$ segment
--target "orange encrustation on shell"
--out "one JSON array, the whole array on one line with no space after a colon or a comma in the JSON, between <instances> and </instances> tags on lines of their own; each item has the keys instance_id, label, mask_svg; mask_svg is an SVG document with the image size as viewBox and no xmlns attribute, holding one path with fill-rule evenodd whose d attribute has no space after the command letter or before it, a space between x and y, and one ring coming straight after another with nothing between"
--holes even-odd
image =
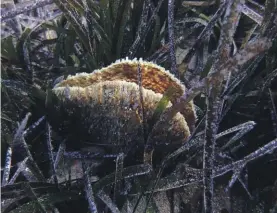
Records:
<instances>
[{"instance_id":1,"label":"orange encrustation on shell","mask_svg":"<svg viewBox=\"0 0 277 213\"><path fill-rule=\"evenodd\" d=\"M175 93L170 96L170 101L167 108L176 102L178 97L183 94L186 88L182 83L171 74L163 68L153 63L135 59L131 60L126 59L122 59L104 68L88 73L82 73L71 76L56 85L53 91L57 96L62 104L56 108L57 112L63 114L64 122L77 127L82 127L84 130L79 137L89 138L94 142L100 144L118 144L143 143L142 118L142 107L140 95L140 90L142 93L144 114L146 123L150 121L157 106L163 95L169 87L174 88ZM179 143L188 137L195 124L196 117L193 103L189 102L187 105L160 129L152 134L156 144L171 143ZM141 73L141 89L138 82L138 66ZM73 116L76 120L72 120Z\"/></svg>"}]
</instances>

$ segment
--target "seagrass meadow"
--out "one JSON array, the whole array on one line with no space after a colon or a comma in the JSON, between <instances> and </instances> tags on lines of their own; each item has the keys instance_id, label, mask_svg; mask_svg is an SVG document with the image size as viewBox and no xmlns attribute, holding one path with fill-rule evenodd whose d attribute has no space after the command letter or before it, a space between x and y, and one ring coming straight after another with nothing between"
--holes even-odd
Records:
<instances>
[{"instance_id":1,"label":"seagrass meadow","mask_svg":"<svg viewBox=\"0 0 277 213\"><path fill-rule=\"evenodd\" d=\"M174 0L62 0L14 1L9 0L1 2L1 213L53 212L58 213L212 213L273 213L277 212L277 51L277 0L216 0L196 1Z\"/></svg>"}]
</instances>

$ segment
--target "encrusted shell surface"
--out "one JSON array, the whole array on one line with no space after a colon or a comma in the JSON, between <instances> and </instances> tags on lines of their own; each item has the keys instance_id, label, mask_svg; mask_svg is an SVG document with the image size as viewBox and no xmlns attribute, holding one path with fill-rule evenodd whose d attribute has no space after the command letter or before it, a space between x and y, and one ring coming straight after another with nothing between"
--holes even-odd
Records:
<instances>
[{"instance_id":1,"label":"encrusted shell surface","mask_svg":"<svg viewBox=\"0 0 277 213\"><path fill-rule=\"evenodd\" d=\"M148 123L152 118L153 114L164 92L170 87L174 87L176 92L171 98L170 102L167 107L170 107L185 90L185 86L176 78L163 68L150 62L146 62L141 60L131 60L126 59L116 62L107 67L97 70L92 73L82 73L74 76L70 76L55 86L53 90L60 100L62 104L56 108L57 113L62 113L65 120L62 123L84 129L80 137L95 143L119 145L144 142L142 124L142 111L144 110L144 118ZM154 132L154 139L156 144L171 143L179 143L190 135L190 131L193 127L195 122L195 114L193 104L191 101L171 120L167 122L166 126L158 128L159 132ZM142 88L138 87L138 68L141 72L141 82ZM140 96L140 88L143 96L143 109ZM74 116L75 120L71 120Z\"/></svg>"}]
</instances>

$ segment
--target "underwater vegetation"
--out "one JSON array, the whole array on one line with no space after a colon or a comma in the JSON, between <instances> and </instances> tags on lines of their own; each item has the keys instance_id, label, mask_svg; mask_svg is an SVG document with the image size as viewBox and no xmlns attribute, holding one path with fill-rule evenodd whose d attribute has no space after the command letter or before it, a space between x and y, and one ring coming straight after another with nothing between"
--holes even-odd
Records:
<instances>
[{"instance_id":1,"label":"underwater vegetation","mask_svg":"<svg viewBox=\"0 0 277 213\"><path fill-rule=\"evenodd\" d=\"M213 1L155 0L43 0L34 2L6 2L2 4L1 24L3 28L1 42L1 178L1 212L113 212L202 213L277 212L277 118L276 105L277 83L277 2L273 0L217 0Z\"/></svg>"}]
</instances>

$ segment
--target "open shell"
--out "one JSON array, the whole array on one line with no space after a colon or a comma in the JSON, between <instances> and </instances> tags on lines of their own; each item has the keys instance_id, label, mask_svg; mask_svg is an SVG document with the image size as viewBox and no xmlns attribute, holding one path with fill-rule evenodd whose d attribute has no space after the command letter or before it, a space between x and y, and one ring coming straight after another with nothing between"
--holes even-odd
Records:
<instances>
[{"instance_id":1,"label":"open shell","mask_svg":"<svg viewBox=\"0 0 277 213\"><path fill-rule=\"evenodd\" d=\"M82 129L78 137L83 140L88 140L94 143L120 145L144 143L143 118L148 123L151 119L156 108L165 91L170 87L174 87L176 93L170 97L170 102L167 107L170 107L185 90L185 86L171 74L163 68L153 63L135 59L133 60L124 59L116 62L107 67L97 70L92 73L82 73L69 77L56 85L53 91L59 99L61 104L55 108L57 113L61 115L64 119L61 123L60 130L70 130L65 126L70 126L74 129ZM196 115L191 101L164 126L156 132L153 133L156 144L173 143L179 143L188 137L191 131L194 127ZM138 80L138 69L140 70L142 88L139 87ZM140 89L143 97L143 108L141 103ZM144 118L142 117L144 109Z\"/></svg>"}]
</instances>

